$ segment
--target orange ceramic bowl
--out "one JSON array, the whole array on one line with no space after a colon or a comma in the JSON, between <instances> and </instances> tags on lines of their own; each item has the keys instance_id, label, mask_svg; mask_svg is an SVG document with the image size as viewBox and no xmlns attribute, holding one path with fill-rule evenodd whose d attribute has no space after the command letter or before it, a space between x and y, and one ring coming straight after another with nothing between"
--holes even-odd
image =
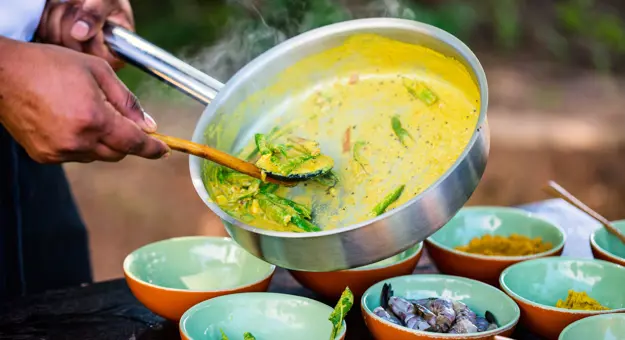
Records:
<instances>
[{"instance_id":1,"label":"orange ceramic bowl","mask_svg":"<svg viewBox=\"0 0 625 340\"><path fill-rule=\"evenodd\" d=\"M393 278L378 283L368 289L363 295L361 301L361 310L366 324L375 339L388 340L492 340L495 335L510 336L513 332L519 320L520 314L519 308L515 302L497 288L478 281L454 276L430 274L417 274ZM485 332L466 334L449 334L437 333L414 330L391 323L374 314L373 310L381 304L380 298L382 288L384 283L391 283L394 295L414 299L437 297L449 298L464 303L478 315L483 316L488 311L492 312L499 324L498 328Z\"/></svg>"},{"instance_id":2,"label":"orange ceramic bowl","mask_svg":"<svg viewBox=\"0 0 625 340\"><path fill-rule=\"evenodd\" d=\"M441 273L465 277L481 281L496 286L502 271L513 264L531 259L552 256L558 256L562 253L566 238L564 231L558 226L521 209L504 207L468 207L460 210L446 225L425 241L425 245L431 258ZM540 237L545 241L551 242L553 246L550 250L537 254L525 256L491 256L468 253L459 251L453 248L466 244L473 238L482 236L486 234L508 236L514 233L532 238Z\"/></svg>"},{"instance_id":3,"label":"orange ceramic bowl","mask_svg":"<svg viewBox=\"0 0 625 340\"><path fill-rule=\"evenodd\" d=\"M610 313L625 313L625 292L623 288L625 281L625 268L608 262L592 259L578 259L563 257L551 257L525 261L509 267L501 274L500 283L502 290L517 302L521 310L521 322L534 333L547 340L556 340L565 327L578 320L594 315ZM566 300L569 290L584 292L610 310L591 311L587 310L572 310L555 307L558 300Z\"/></svg>"},{"instance_id":4,"label":"orange ceramic bowl","mask_svg":"<svg viewBox=\"0 0 625 340\"><path fill-rule=\"evenodd\" d=\"M594 258L614 263L625 267L625 245L615 236L610 233L604 228L600 227L593 232L590 237L590 244ZM613 225L622 232L625 232L625 220L613 222Z\"/></svg>"},{"instance_id":5,"label":"orange ceramic bowl","mask_svg":"<svg viewBox=\"0 0 625 340\"><path fill-rule=\"evenodd\" d=\"M421 242L403 252L394 256L376 263L354 269L331 272L316 272L290 271L294 278L303 286L328 299L335 300L339 298L345 287L349 287L354 294L355 298L359 298L369 287L378 282L393 277L407 275L412 273L416 266L422 254L422 244Z\"/></svg>"},{"instance_id":6,"label":"orange ceramic bowl","mask_svg":"<svg viewBox=\"0 0 625 340\"><path fill-rule=\"evenodd\" d=\"M135 297L150 310L156 314L173 321L178 321L186 310L201 302L218 296L246 292L262 292L267 290L276 267L253 256L242 249L231 238L198 236L174 238L150 244L136 250L127 256L123 265L126 281Z\"/></svg>"}]
</instances>

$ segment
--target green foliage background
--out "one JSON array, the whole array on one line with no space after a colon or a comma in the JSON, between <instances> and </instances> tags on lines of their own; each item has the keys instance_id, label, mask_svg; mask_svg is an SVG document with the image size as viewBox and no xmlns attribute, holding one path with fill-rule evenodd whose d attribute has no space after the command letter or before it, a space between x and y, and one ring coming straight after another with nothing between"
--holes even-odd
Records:
<instances>
[{"instance_id":1,"label":"green foliage background","mask_svg":"<svg viewBox=\"0 0 625 340\"><path fill-rule=\"evenodd\" d=\"M625 1L619 0L423 0L348 0L342 1L316 0L132 0L138 33L150 41L171 52L191 56L202 53L203 49L228 36L236 36L246 47L244 60L251 59L284 39L317 27L349 19L376 16L399 17L422 21L439 27L457 36L479 52L511 57L529 54L537 58L544 58L581 67L592 67L603 72L618 70L625 53ZM120 72L120 77L133 89L148 80L148 76L129 66ZM235 69L243 65L230 65Z\"/></svg>"}]
</instances>

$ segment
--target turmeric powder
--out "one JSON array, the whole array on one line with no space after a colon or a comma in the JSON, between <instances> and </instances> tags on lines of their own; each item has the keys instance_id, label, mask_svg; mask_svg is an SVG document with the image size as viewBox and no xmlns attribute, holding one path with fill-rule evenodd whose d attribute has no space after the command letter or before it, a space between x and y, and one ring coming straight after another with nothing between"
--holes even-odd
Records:
<instances>
[{"instance_id":1,"label":"turmeric powder","mask_svg":"<svg viewBox=\"0 0 625 340\"><path fill-rule=\"evenodd\" d=\"M599 302L592 298L588 296L587 292L577 292L573 290L569 290L568 295L565 301L559 300L557 301L556 306L558 308L562 308L574 310L609 310L609 308L602 306Z\"/></svg>"},{"instance_id":2,"label":"turmeric powder","mask_svg":"<svg viewBox=\"0 0 625 340\"><path fill-rule=\"evenodd\" d=\"M521 256L538 254L549 250L553 248L552 242L543 242L541 237L532 238L514 233L507 237L498 235L485 235L481 237L473 238L467 245L455 247L455 249L461 251L469 253L494 256Z\"/></svg>"}]
</instances>

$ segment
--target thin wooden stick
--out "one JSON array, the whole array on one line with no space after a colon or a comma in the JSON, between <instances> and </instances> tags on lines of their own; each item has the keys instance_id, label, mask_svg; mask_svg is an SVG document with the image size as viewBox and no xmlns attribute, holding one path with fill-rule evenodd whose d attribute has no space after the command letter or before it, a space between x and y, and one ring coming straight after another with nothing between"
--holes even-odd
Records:
<instances>
[{"instance_id":1,"label":"thin wooden stick","mask_svg":"<svg viewBox=\"0 0 625 340\"><path fill-rule=\"evenodd\" d=\"M555 198L561 198L585 213L600 223L605 227L607 231L611 233L618 238L625 244L625 235L613 225L605 218L586 205L554 181L549 181L547 186L543 190Z\"/></svg>"},{"instance_id":2,"label":"thin wooden stick","mask_svg":"<svg viewBox=\"0 0 625 340\"><path fill-rule=\"evenodd\" d=\"M227 167L239 172L264 181L284 186L292 187L296 185L296 182L291 182L283 181L267 176L263 177L259 168L255 165L211 147L175 137L163 135L156 133L150 133L150 135L162 141L174 150L200 157Z\"/></svg>"}]
</instances>

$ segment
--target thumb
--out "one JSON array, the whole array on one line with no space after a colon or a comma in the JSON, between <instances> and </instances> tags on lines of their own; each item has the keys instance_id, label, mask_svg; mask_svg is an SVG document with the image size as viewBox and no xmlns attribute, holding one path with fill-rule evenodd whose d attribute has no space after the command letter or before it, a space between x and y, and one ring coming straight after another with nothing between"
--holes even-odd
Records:
<instances>
[{"instance_id":1,"label":"thumb","mask_svg":"<svg viewBox=\"0 0 625 340\"><path fill-rule=\"evenodd\" d=\"M113 8L109 5L110 1L92 0L87 0L76 6L79 6L74 17L74 21L70 33L73 39L83 42L89 40L95 36L102 28L106 20Z\"/></svg>"},{"instance_id":2,"label":"thumb","mask_svg":"<svg viewBox=\"0 0 625 340\"><path fill-rule=\"evenodd\" d=\"M96 81L103 92L108 102L121 114L134 122L143 130L148 133L156 132L157 127L156 123L152 117L144 111L135 95L118 79L113 70L106 62L102 61L97 63L92 69L92 73Z\"/></svg>"}]
</instances>

